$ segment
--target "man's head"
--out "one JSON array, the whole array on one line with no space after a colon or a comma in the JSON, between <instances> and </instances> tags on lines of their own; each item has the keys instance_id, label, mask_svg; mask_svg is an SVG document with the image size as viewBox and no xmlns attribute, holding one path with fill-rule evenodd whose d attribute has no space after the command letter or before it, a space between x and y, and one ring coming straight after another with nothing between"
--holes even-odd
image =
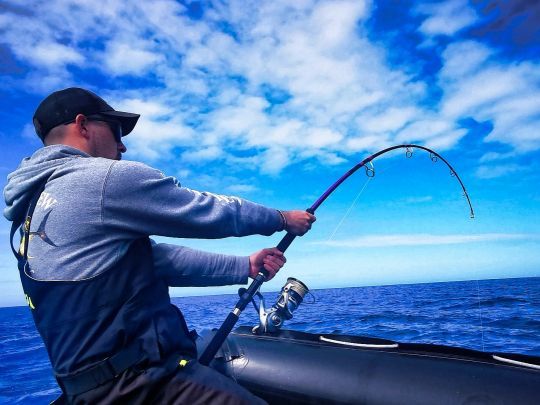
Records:
<instances>
[{"instance_id":1,"label":"man's head","mask_svg":"<svg viewBox=\"0 0 540 405\"><path fill-rule=\"evenodd\" d=\"M115 110L101 98L87 90L79 88L68 88L53 93L46 97L37 108L33 118L33 122L37 135L41 138L45 145L49 145L61 143L76 147L96 157L104 157L114 159L119 159L121 155L126 149L122 142L122 137L130 133L136 125L139 115Z\"/></svg>"}]
</instances>

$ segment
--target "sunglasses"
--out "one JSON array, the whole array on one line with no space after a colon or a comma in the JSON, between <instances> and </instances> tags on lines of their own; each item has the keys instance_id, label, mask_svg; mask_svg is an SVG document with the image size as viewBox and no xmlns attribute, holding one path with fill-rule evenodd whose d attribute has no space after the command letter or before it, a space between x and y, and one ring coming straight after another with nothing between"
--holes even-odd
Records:
<instances>
[{"instance_id":1,"label":"sunglasses","mask_svg":"<svg viewBox=\"0 0 540 405\"><path fill-rule=\"evenodd\" d=\"M86 117L90 121L98 121L106 123L109 127L117 143L121 143L123 134L122 130L122 126L120 122L104 116L100 115L91 115Z\"/></svg>"},{"instance_id":2,"label":"sunglasses","mask_svg":"<svg viewBox=\"0 0 540 405\"><path fill-rule=\"evenodd\" d=\"M121 143L123 134L122 127L120 122L104 116L97 114L95 115L90 115L86 117L89 121L99 122L103 122L107 124L113 134L114 138L117 143ZM75 120L70 121L63 124L67 125L75 122Z\"/></svg>"}]
</instances>

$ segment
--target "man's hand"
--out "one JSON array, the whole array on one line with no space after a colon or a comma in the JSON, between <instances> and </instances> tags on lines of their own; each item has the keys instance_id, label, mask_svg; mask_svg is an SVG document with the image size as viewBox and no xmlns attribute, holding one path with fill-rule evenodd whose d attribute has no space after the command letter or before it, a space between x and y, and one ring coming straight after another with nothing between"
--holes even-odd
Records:
<instances>
[{"instance_id":1,"label":"man's hand","mask_svg":"<svg viewBox=\"0 0 540 405\"><path fill-rule=\"evenodd\" d=\"M286 259L281 251L276 248L266 248L252 254L249 258L250 266L249 273L249 277L254 279L257 275L261 267L264 267L269 273L267 280L272 279L279 270L285 263Z\"/></svg>"},{"instance_id":2,"label":"man's hand","mask_svg":"<svg viewBox=\"0 0 540 405\"><path fill-rule=\"evenodd\" d=\"M282 213L286 221L285 230L290 233L296 236L300 236L304 235L307 231L311 229L312 223L316 221L316 217L308 212L301 210L294 210L290 211L283 211Z\"/></svg>"}]
</instances>

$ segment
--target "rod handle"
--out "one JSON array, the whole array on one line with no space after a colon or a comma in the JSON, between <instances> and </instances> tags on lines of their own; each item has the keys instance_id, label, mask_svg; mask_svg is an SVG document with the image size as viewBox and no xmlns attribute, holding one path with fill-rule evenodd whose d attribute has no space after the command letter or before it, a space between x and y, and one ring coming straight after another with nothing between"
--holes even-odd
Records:
<instances>
[{"instance_id":1,"label":"rod handle","mask_svg":"<svg viewBox=\"0 0 540 405\"><path fill-rule=\"evenodd\" d=\"M225 320L222 325L217 331L215 335L211 341L205 349L202 355L200 356L199 361L202 365L208 366L223 343L240 317L236 315L234 311L231 311Z\"/></svg>"}]
</instances>

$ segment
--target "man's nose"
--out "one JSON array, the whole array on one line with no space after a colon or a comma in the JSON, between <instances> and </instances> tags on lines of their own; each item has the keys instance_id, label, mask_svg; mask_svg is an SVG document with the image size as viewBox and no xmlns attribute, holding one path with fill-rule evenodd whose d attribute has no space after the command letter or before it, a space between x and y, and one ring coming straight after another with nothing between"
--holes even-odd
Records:
<instances>
[{"instance_id":1,"label":"man's nose","mask_svg":"<svg viewBox=\"0 0 540 405\"><path fill-rule=\"evenodd\" d=\"M121 153L125 153L127 150L126 146L122 143L124 142L119 142L118 145L118 149Z\"/></svg>"}]
</instances>

